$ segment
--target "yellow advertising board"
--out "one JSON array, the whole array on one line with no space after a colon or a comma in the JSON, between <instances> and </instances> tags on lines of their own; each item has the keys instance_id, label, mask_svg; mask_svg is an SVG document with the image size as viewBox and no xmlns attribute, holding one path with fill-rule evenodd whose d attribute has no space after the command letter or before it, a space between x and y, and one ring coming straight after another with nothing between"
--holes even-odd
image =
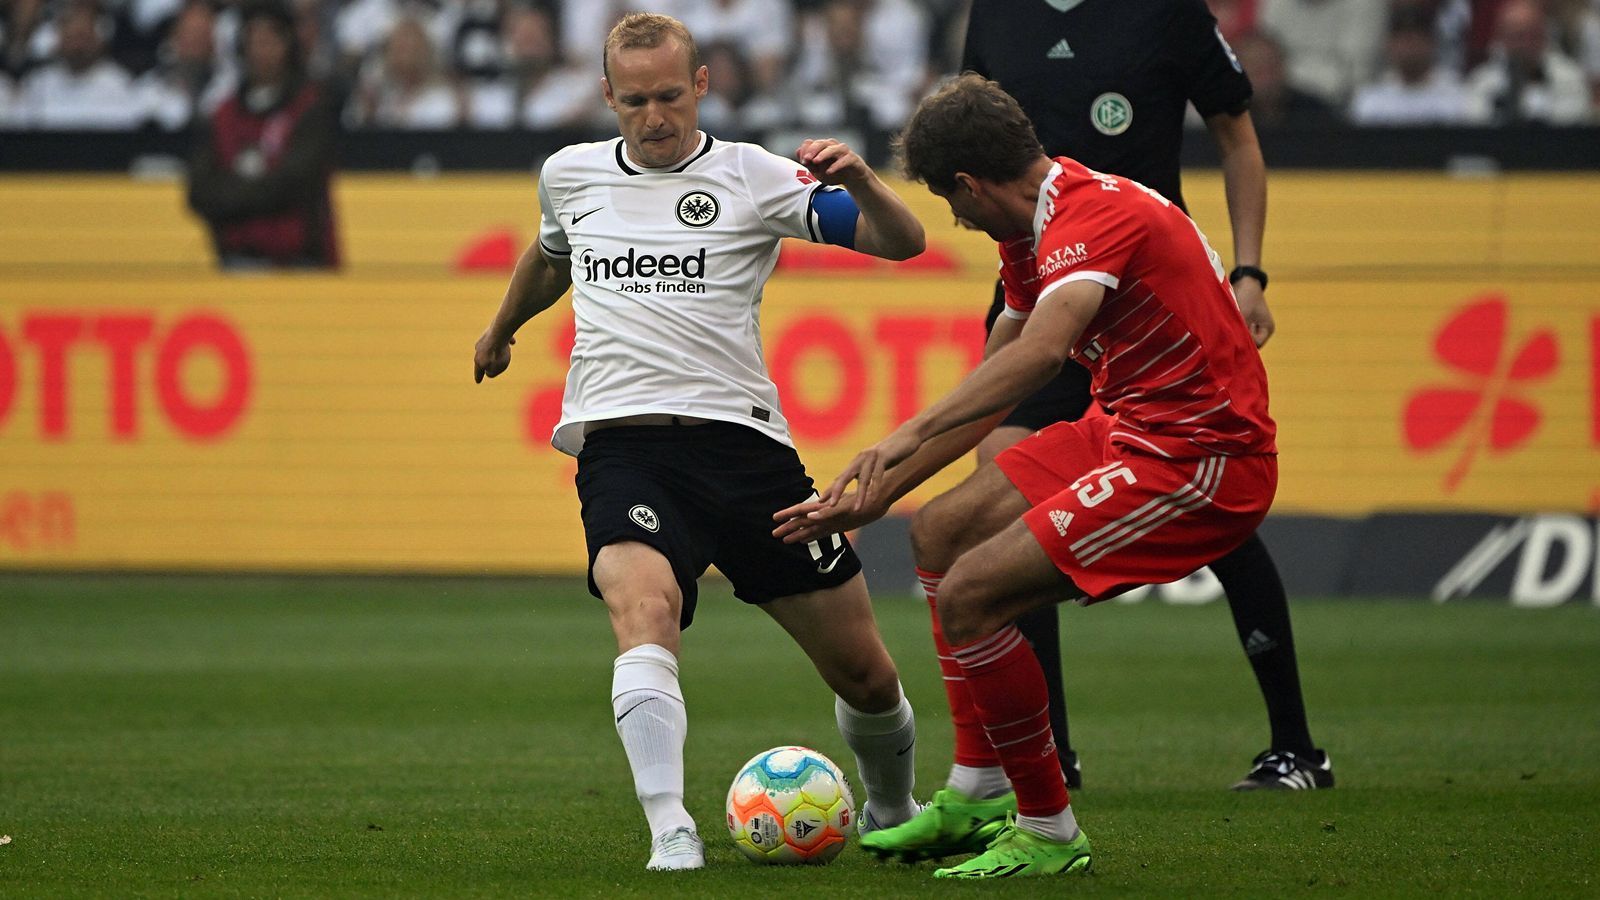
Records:
<instances>
[{"instance_id":1,"label":"yellow advertising board","mask_svg":"<svg viewBox=\"0 0 1600 900\"><path fill-rule=\"evenodd\" d=\"M470 350L504 288L503 255L533 234L530 180L503 177L428 180L345 178L340 196L351 266L346 274L224 277L209 272L203 234L183 212L178 186L91 179L0 180L0 567L581 572L584 548L571 481L575 463L550 448L572 323L565 303L525 327L510 372L491 383L472 384ZM1510 184L1396 176L1276 177L1269 260L1279 333L1266 350L1282 456L1278 510L1351 516L1380 510L1593 511L1600 500L1600 179L1509 178ZM792 247L762 306L766 354L802 453L815 476L827 479L856 451L950 387L978 358L993 269L987 241L952 228L935 200L906 187L930 229L931 257L913 266L857 265L827 253ZM1191 183L1197 216L1228 253L1214 183ZM1448 210L1438 222L1412 206L1417 196ZM911 499L912 504L962 474L952 470ZM1508 212L1507 195L1543 208Z\"/></svg>"}]
</instances>

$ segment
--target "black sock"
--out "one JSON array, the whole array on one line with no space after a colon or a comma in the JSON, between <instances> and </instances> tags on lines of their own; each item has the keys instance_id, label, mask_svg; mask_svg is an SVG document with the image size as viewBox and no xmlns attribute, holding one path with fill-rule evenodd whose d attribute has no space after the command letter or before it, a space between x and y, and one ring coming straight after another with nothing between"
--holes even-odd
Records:
<instances>
[{"instance_id":1,"label":"black sock","mask_svg":"<svg viewBox=\"0 0 1600 900\"><path fill-rule=\"evenodd\" d=\"M1284 588L1272 557L1258 535L1254 534L1238 548L1210 565L1225 590L1240 641L1246 652L1266 703L1271 729L1271 748L1310 756L1315 749L1310 735L1300 685L1291 624Z\"/></svg>"},{"instance_id":2,"label":"black sock","mask_svg":"<svg viewBox=\"0 0 1600 900\"><path fill-rule=\"evenodd\" d=\"M1064 695L1057 605L1049 604L1020 616L1015 623L1025 638L1031 645L1044 673L1048 692L1050 720L1059 755L1064 756L1070 752L1066 705Z\"/></svg>"}]
</instances>

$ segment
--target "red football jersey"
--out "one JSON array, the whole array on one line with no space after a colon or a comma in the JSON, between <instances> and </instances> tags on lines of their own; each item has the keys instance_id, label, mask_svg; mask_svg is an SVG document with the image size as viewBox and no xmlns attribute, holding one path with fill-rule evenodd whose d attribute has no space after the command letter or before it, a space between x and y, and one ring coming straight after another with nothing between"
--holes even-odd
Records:
<instances>
[{"instance_id":1,"label":"red football jersey","mask_svg":"<svg viewBox=\"0 0 1600 900\"><path fill-rule=\"evenodd\" d=\"M1039 298L1065 282L1087 279L1107 287L1102 306L1071 349L1072 357L1091 371L1093 397L1121 421L1108 435L1112 445L1171 458L1275 453L1275 425L1269 414L1265 371L1217 256L1193 221L1171 202L1135 181L1096 172L1062 156L1043 182L1033 235L999 245L1008 317L1027 318Z\"/></svg>"}]
</instances>

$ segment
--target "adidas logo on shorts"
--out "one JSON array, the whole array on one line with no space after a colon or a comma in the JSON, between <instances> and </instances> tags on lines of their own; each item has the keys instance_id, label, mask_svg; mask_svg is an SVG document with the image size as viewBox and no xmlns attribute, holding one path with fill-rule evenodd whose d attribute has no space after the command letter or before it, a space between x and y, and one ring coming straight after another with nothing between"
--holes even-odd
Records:
<instances>
[{"instance_id":1,"label":"adidas logo on shorts","mask_svg":"<svg viewBox=\"0 0 1600 900\"><path fill-rule=\"evenodd\" d=\"M1067 529L1074 517L1074 513L1057 510L1049 510L1049 518L1061 537L1067 536Z\"/></svg>"}]
</instances>

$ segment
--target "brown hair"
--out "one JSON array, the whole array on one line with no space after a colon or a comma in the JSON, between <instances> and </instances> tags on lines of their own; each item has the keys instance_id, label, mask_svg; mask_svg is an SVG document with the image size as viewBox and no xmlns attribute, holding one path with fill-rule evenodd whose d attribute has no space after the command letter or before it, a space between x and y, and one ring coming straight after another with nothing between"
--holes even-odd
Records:
<instances>
[{"instance_id":1,"label":"brown hair","mask_svg":"<svg viewBox=\"0 0 1600 900\"><path fill-rule=\"evenodd\" d=\"M609 80L609 57L613 51L631 49L652 49L658 47L668 38L675 38L686 51L691 77L698 69L700 64L696 45L692 36L684 24L671 16L649 13L632 13L623 17L610 31L604 44L602 61L604 74Z\"/></svg>"},{"instance_id":2,"label":"brown hair","mask_svg":"<svg viewBox=\"0 0 1600 900\"><path fill-rule=\"evenodd\" d=\"M1044 152L1031 123L1016 101L996 83L970 71L945 81L934 93L922 100L894 144L906 176L945 193L954 189L957 171L998 183L1020 178Z\"/></svg>"}]
</instances>

